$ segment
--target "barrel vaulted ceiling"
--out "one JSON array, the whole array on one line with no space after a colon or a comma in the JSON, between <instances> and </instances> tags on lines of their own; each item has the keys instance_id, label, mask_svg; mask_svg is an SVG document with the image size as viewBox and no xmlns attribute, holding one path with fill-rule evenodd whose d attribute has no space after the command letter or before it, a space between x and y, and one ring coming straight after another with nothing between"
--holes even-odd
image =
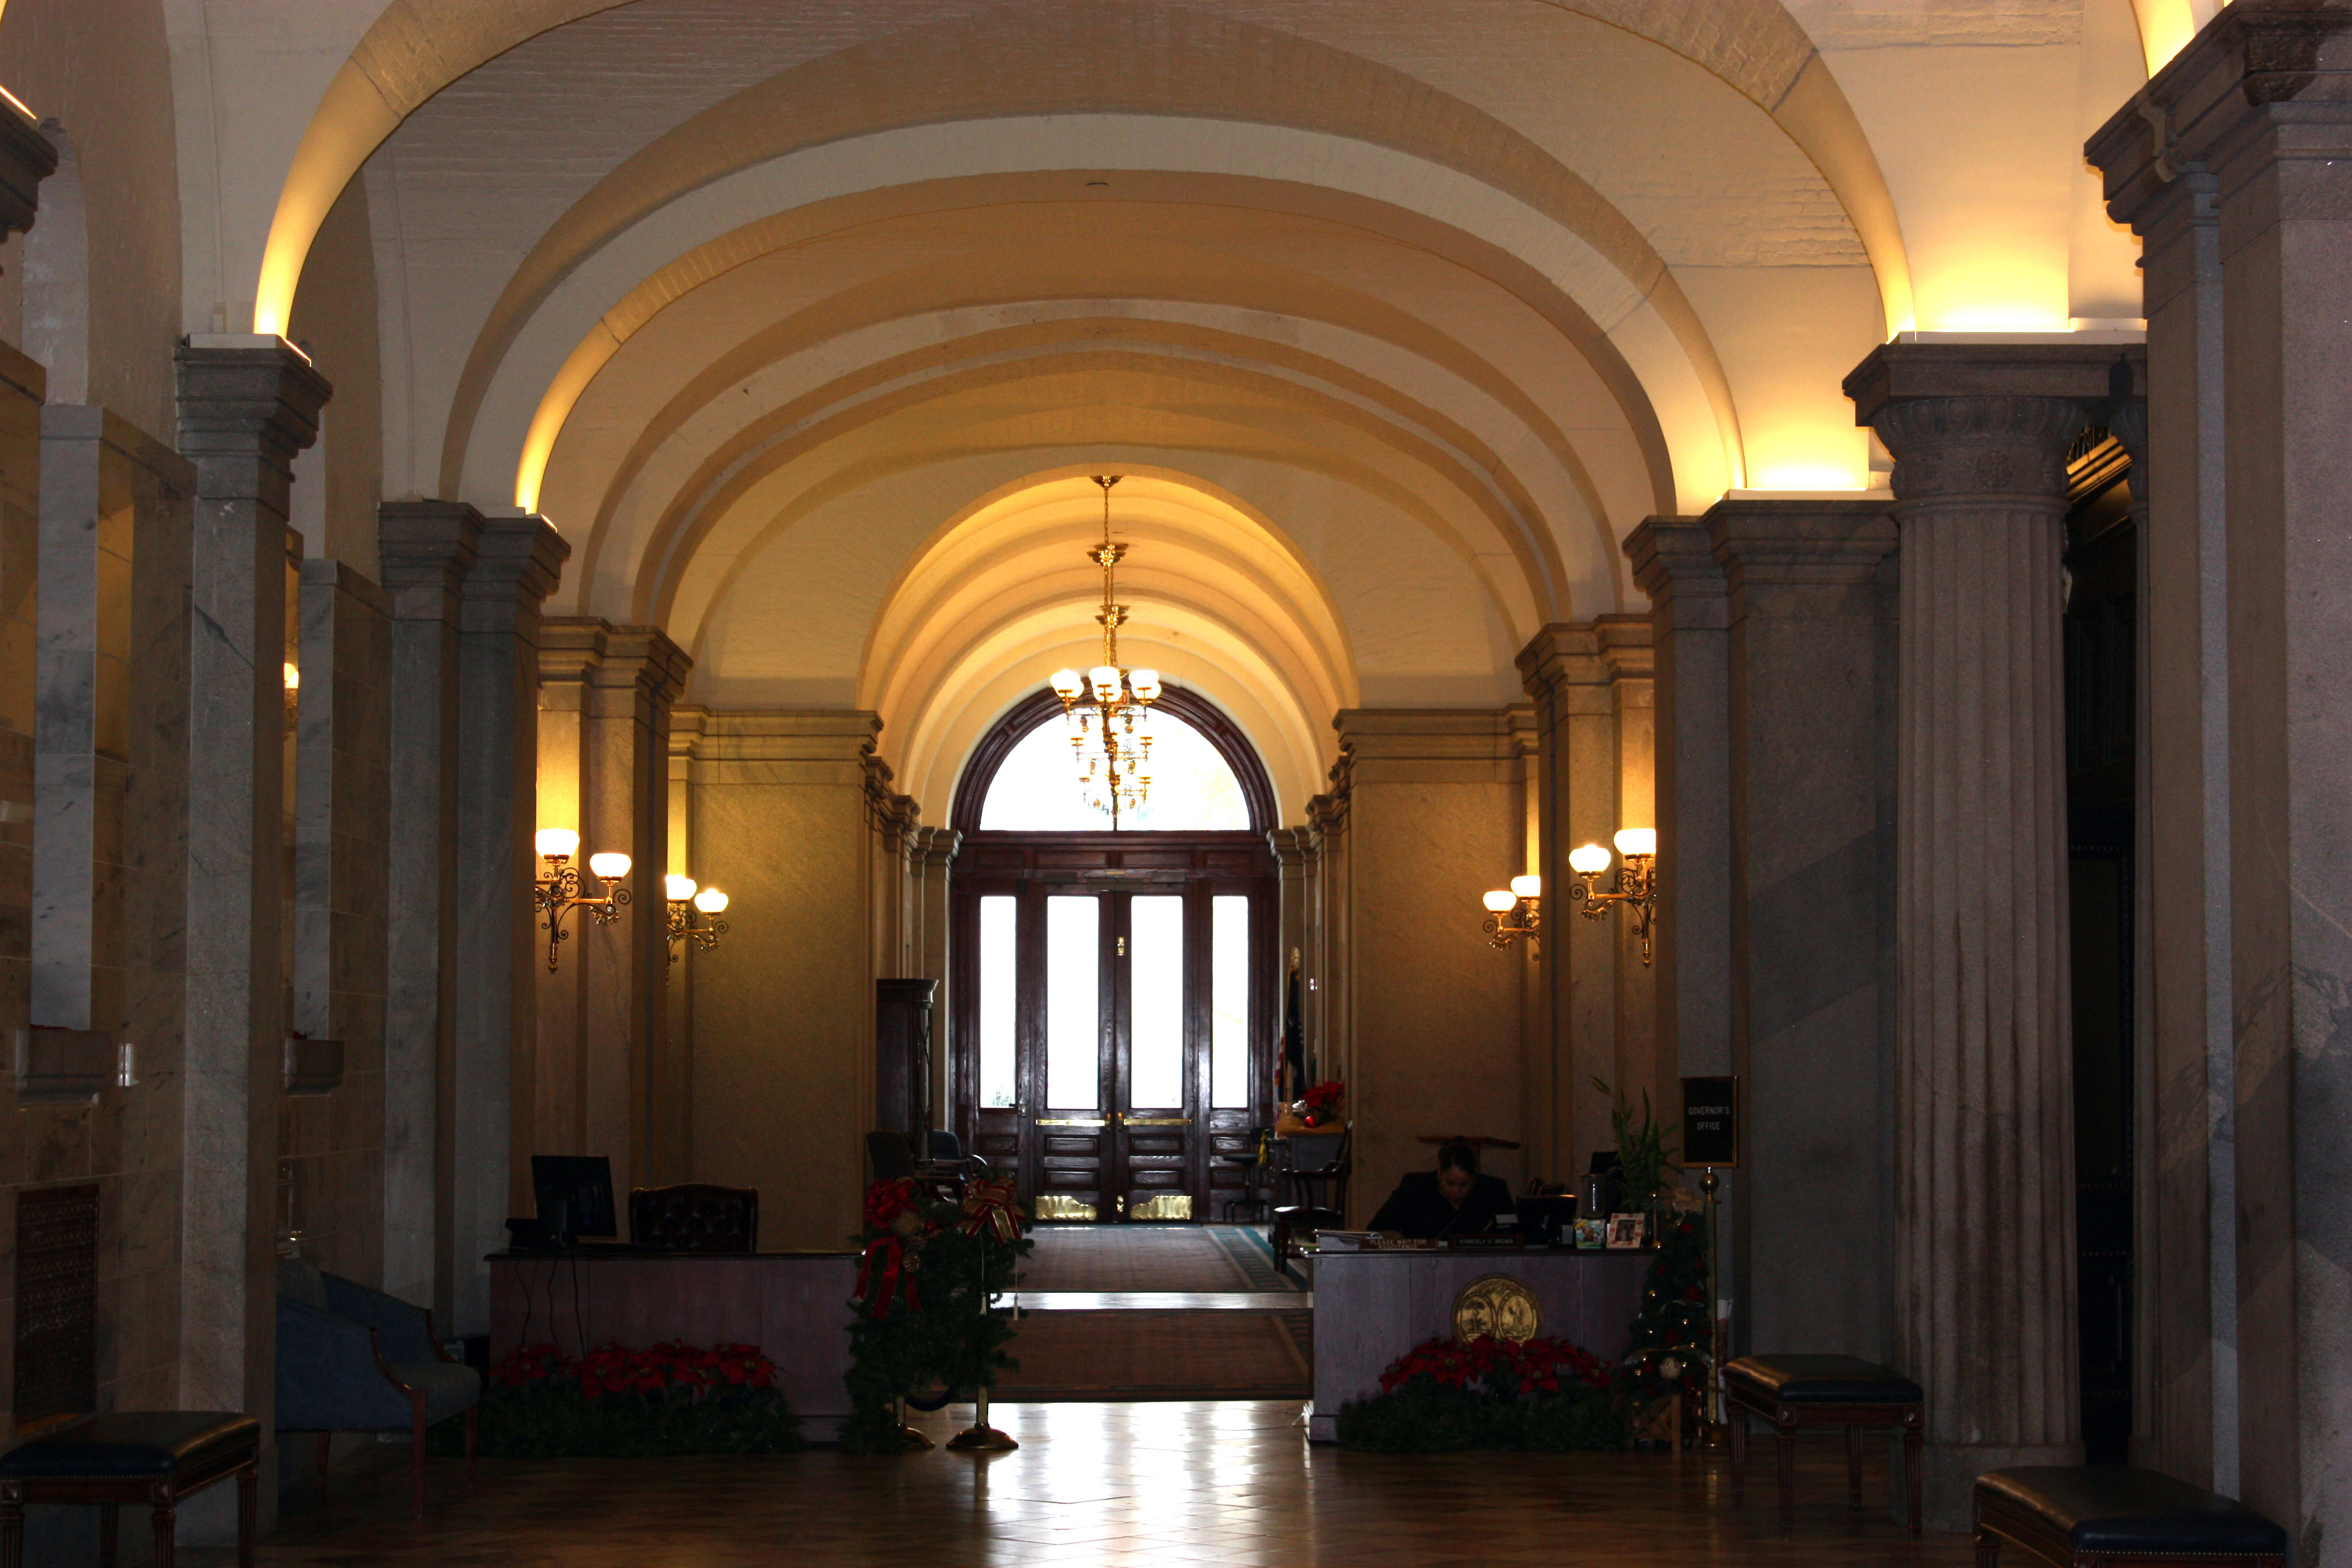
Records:
<instances>
[{"instance_id":1,"label":"barrel vaulted ceiling","mask_svg":"<svg viewBox=\"0 0 2352 1568\"><path fill-rule=\"evenodd\" d=\"M1728 489L1854 489L1873 484L1872 454L1838 384L1875 342L1910 327L2056 330L2136 314L2131 245L2105 224L2077 151L2082 133L2141 80L2176 0L644 0L320 1L311 26L359 29L299 127L275 126L268 202L225 184L212 214L220 275L253 268L257 327L282 326L325 211L357 180L373 240L383 367L384 490L540 511L574 547L553 611L659 624L696 658L690 698L723 706L874 708L903 784L939 816L971 741L1056 664L1083 661L1097 578L1081 552L1099 521L1091 472L1118 470L1129 653L1223 703L1259 744L1293 816L1328 765L1332 712L1349 706L1492 707L1517 697L1514 653L1544 623L1641 609L1619 545L1645 515L1701 510Z\"/></svg>"}]
</instances>

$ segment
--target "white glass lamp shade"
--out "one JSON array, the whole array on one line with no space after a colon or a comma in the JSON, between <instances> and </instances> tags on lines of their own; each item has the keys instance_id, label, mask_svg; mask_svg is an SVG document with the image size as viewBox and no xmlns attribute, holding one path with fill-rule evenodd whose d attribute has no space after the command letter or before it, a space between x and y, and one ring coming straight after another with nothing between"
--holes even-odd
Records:
<instances>
[{"instance_id":1,"label":"white glass lamp shade","mask_svg":"<svg viewBox=\"0 0 2352 1568\"><path fill-rule=\"evenodd\" d=\"M1095 698L1098 702L1108 703L1117 700L1120 694L1121 672L1116 666L1096 667L1087 673Z\"/></svg>"},{"instance_id":2,"label":"white glass lamp shade","mask_svg":"<svg viewBox=\"0 0 2352 1568\"><path fill-rule=\"evenodd\" d=\"M591 856L589 862L592 872L598 878L608 881L625 879L630 870L632 863L630 856L618 852L602 852Z\"/></svg>"},{"instance_id":3,"label":"white glass lamp shade","mask_svg":"<svg viewBox=\"0 0 2352 1568\"><path fill-rule=\"evenodd\" d=\"M1656 834L1654 828L1629 828L1618 830L1614 837L1614 842L1619 854L1629 857L1639 856L1646 857L1654 856L1656 849Z\"/></svg>"},{"instance_id":4,"label":"white glass lamp shade","mask_svg":"<svg viewBox=\"0 0 2352 1568\"><path fill-rule=\"evenodd\" d=\"M730 902L729 894L715 888L704 888L694 899L696 908L705 913L714 915L725 910Z\"/></svg>"},{"instance_id":5,"label":"white glass lamp shade","mask_svg":"<svg viewBox=\"0 0 2352 1568\"><path fill-rule=\"evenodd\" d=\"M535 836L535 844L538 854L544 858L556 859L568 858L577 851L580 835L571 829L556 827L545 827L538 830Z\"/></svg>"},{"instance_id":6,"label":"white glass lamp shade","mask_svg":"<svg viewBox=\"0 0 2352 1568\"><path fill-rule=\"evenodd\" d=\"M1485 894L1482 900L1486 908L1492 912L1502 913L1510 910L1517 901L1512 893L1504 889L1493 889Z\"/></svg>"},{"instance_id":7,"label":"white glass lamp shade","mask_svg":"<svg viewBox=\"0 0 2352 1568\"><path fill-rule=\"evenodd\" d=\"M1597 844L1587 844L1571 850L1569 859L1571 869L1580 876L1591 876L1605 871L1610 862L1610 852Z\"/></svg>"},{"instance_id":8,"label":"white glass lamp shade","mask_svg":"<svg viewBox=\"0 0 2352 1568\"><path fill-rule=\"evenodd\" d=\"M682 902L693 899L697 891L697 884L692 878L672 873L666 876L666 899L671 902Z\"/></svg>"},{"instance_id":9,"label":"white glass lamp shade","mask_svg":"<svg viewBox=\"0 0 2352 1568\"><path fill-rule=\"evenodd\" d=\"M1510 890L1517 899L1530 900L1539 897L1541 890L1541 878L1536 875L1522 875L1513 879L1510 885Z\"/></svg>"},{"instance_id":10,"label":"white glass lamp shade","mask_svg":"<svg viewBox=\"0 0 2352 1568\"><path fill-rule=\"evenodd\" d=\"M1148 668L1138 668L1129 673L1129 689L1138 700L1146 703L1156 701L1161 693L1161 686L1158 671Z\"/></svg>"},{"instance_id":11,"label":"white glass lamp shade","mask_svg":"<svg viewBox=\"0 0 2352 1568\"><path fill-rule=\"evenodd\" d=\"M1065 668L1055 671L1050 679L1050 683L1056 695L1066 702L1076 700L1083 693L1085 682L1078 671L1073 668Z\"/></svg>"}]
</instances>

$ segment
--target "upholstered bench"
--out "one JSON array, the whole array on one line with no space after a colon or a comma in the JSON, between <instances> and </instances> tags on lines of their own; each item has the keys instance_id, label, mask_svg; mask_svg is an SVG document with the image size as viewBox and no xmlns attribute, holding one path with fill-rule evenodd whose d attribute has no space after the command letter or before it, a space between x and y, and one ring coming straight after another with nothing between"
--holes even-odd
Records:
<instances>
[{"instance_id":1,"label":"upholstered bench","mask_svg":"<svg viewBox=\"0 0 2352 1568\"><path fill-rule=\"evenodd\" d=\"M2154 1568L2159 1564L2243 1564L2252 1568L2285 1568L2288 1538L2284 1528L2237 1502L2156 1472L2119 1468L2036 1467L1993 1471L1978 1478L1974 1490L1976 1559L1979 1568L1998 1568L2001 1545L2011 1544L2039 1562L2064 1568Z\"/></svg>"},{"instance_id":2,"label":"upholstered bench","mask_svg":"<svg viewBox=\"0 0 2352 1568\"><path fill-rule=\"evenodd\" d=\"M148 1505L152 1510L154 1563L170 1568L174 1560L174 1512L181 1499L233 1475L238 1486L238 1563L245 1568L253 1563L259 1425L255 1418L232 1412L111 1413L81 1419L0 1454L0 1568L22 1568L25 1507L28 1504L97 1504L100 1510L100 1564L112 1568L116 1559L118 1509L121 1504Z\"/></svg>"},{"instance_id":3,"label":"upholstered bench","mask_svg":"<svg viewBox=\"0 0 2352 1568\"><path fill-rule=\"evenodd\" d=\"M1861 1431L1868 1427L1900 1427L1904 1434L1908 1527L1914 1535L1920 1534L1924 1394L1919 1385L1891 1370L1846 1355L1791 1355L1750 1356L1733 1361L1724 1369L1724 1386L1729 1402L1733 1502L1744 1501L1747 1415L1751 1414L1772 1424L1778 1435L1780 1524L1784 1535L1793 1532L1796 1432L1802 1426L1841 1426L1846 1433L1850 1501L1861 1501Z\"/></svg>"}]
</instances>

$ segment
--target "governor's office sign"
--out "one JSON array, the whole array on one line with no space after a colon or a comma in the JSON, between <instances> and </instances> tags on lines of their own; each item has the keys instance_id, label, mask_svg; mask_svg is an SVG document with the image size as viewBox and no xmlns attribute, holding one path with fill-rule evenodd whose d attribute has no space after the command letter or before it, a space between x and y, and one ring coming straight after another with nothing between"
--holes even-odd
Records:
<instances>
[{"instance_id":1,"label":"governor's office sign","mask_svg":"<svg viewBox=\"0 0 2352 1568\"><path fill-rule=\"evenodd\" d=\"M1738 1165L1738 1095L1737 1077L1685 1077L1681 1079L1683 1093L1681 1163L1686 1168L1706 1166L1729 1169Z\"/></svg>"}]
</instances>

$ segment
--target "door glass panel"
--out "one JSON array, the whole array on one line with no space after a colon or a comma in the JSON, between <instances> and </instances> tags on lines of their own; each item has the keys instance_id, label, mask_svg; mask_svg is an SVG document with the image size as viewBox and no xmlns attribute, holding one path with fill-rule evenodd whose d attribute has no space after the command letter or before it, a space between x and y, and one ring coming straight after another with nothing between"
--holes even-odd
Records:
<instances>
[{"instance_id":1,"label":"door glass panel","mask_svg":"<svg viewBox=\"0 0 2352 1568\"><path fill-rule=\"evenodd\" d=\"M1181 1107L1186 1101L1183 1081L1184 1003L1183 898L1175 896L1139 896L1131 900L1129 956L1130 1044L1129 1106L1146 1108Z\"/></svg>"},{"instance_id":2,"label":"door glass panel","mask_svg":"<svg viewBox=\"0 0 2352 1568\"><path fill-rule=\"evenodd\" d=\"M1213 899L1211 1033L1213 1106L1221 1109L1245 1109L1250 1105L1249 1000L1250 900L1245 896L1218 896Z\"/></svg>"},{"instance_id":3,"label":"door glass panel","mask_svg":"<svg viewBox=\"0 0 2352 1568\"><path fill-rule=\"evenodd\" d=\"M980 899L979 1002L980 1026L979 1102L983 1107L1011 1107L1016 1103L1015 1036L1017 900L1010 896L986 896Z\"/></svg>"},{"instance_id":4,"label":"door glass panel","mask_svg":"<svg viewBox=\"0 0 2352 1568\"><path fill-rule=\"evenodd\" d=\"M1099 900L1090 896L1047 897L1046 1097L1048 1108L1092 1110L1097 1108L1099 1019Z\"/></svg>"}]
</instances>

